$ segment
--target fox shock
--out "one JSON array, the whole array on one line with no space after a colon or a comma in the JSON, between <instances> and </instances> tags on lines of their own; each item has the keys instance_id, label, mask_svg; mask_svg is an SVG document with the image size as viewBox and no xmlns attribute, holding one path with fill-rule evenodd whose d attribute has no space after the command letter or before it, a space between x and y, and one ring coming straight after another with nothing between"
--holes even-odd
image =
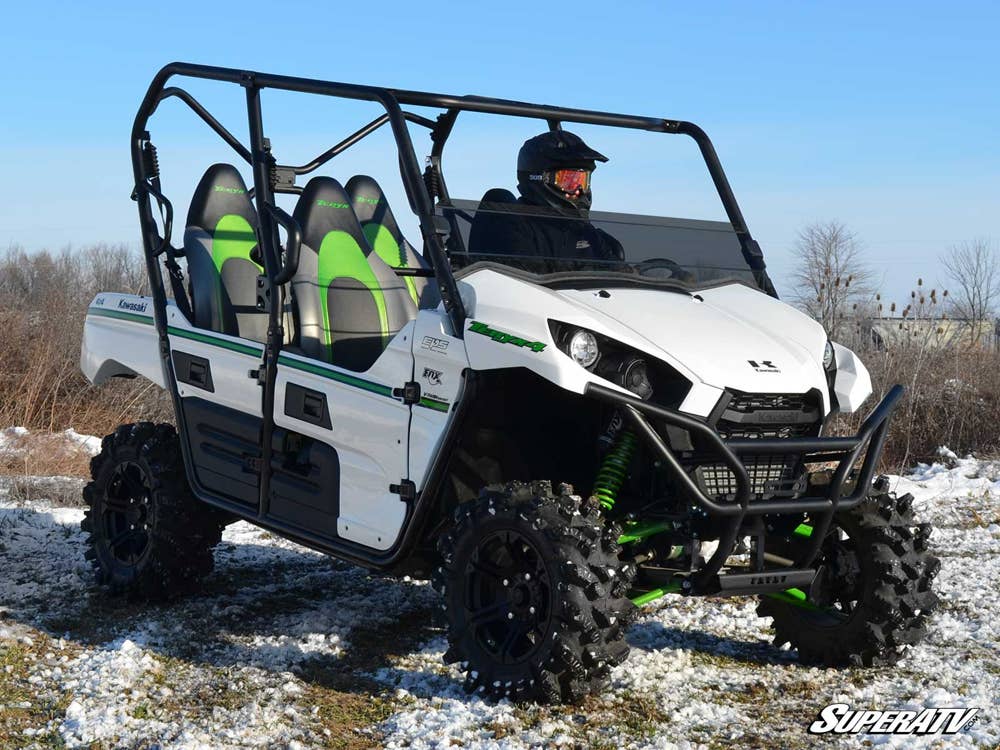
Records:
<instances>
[{"instance_id":1,"label":"fox shock","mask_svg":"<svg viewBox=\"0 0 1000 750\"><path fill-rule=\"evenodd\" d=\"M612 439L611 446L604 458L594 483L594 494L598 499L602 507L606 510L612 509L616 502L618 493L627 476L628 469L635 451L636 443L635 433L630 429L619 429Z\"/></svg>"}]
</instances>

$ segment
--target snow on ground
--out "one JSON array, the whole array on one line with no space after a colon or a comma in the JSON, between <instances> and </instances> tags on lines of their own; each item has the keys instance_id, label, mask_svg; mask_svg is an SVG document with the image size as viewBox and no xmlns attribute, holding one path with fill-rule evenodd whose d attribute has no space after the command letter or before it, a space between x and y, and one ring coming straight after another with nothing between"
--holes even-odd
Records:
<instances>
[{"instance_id":1,"label":"snow on ground","mask_svg":"<svg viewBox=\"0 0 1000 750\"><path fill-rule=\"evenodd\" d=\"M909 476L894 479L898 492L913 492L918 515L936 525L933 540L943 564L937 587L943 601L926 641L893 669L834 671L799 666L792 652L771 647L766 622L756 617L752 600L665 599L647 609L628 634L633 656L615 671L609 691L576 707L544 707L486 703L464 695L458 670L443 665L444 637L430 622L436 598L426 584L378 577L284 541L243 522L228 527L217 555L216 569L197 593L167 605L147 605L112 599L94 588L79 526L83 510L12 496L9 479L0 482L0 746L213 748L290 747L520 748L530 746L632 748L804 747L813 744L805 729L827 703L844 702L860 709L967 706L983 709L975 726L955 737L826 737L829 746L856 747L864 740L899 747L987 748L1000 744L1000 464L944 456L948 464L920 465Z\"/></svg>"}]
</instances>

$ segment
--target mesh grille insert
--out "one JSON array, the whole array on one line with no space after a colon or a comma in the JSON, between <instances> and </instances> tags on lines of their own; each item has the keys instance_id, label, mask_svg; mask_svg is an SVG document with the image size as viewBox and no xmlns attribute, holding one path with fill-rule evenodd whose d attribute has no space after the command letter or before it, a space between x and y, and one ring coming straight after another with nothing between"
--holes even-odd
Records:
<instances>
[{"instance_id":1,"label":"mesh grille insert","mask_svg":"<svg viewBox=\"0 0 1000 750\"><path fill-rule=\"evenodd\" d=\"M752 499L762 500L777 497L791 497L803 491L805 486L805 476L801 469L798 456L792 455L750 457L744 460L751 486ZM704 493L719 500L731 501L735 499L737 487L735 474L724 464L715 463L698 466L695 471L696 481Z\"/></svg>"}]
</instances>

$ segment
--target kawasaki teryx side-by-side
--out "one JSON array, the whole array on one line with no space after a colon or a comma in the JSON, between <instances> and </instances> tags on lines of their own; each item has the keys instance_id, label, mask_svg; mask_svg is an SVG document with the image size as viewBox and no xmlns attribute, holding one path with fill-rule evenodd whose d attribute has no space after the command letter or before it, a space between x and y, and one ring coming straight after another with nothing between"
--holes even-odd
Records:
<instances>
[{"instance_id":1,"label":"kawasaki teryx side-by-side","mask_svg":"<svg viewBox=\"0 0 1000 750\"><path fill-rule=\"evenodd\" d=\"M137 596L171 595L210 570L223 525L242 518L315 549L375 570L429 577L440 594L450 642L447 660L461 662L468 689L511 699L573 700L594 689L628 654L624 631L641 606L665 595L760 597L759 614L773 618L776 643L790 643L804 662L835 666L890 663L920 638L936 599L930 588L939 563L928 551L929 525L914 522L910 496L896 497L875 471L901 386L889 390L852 437L824 434L830 415L858 410L871 394L870 376L853 352L827 339L820 325L778 299L708 136L689 122L329 82L174 63L154 77L130 135L135 191L152 293L148 298L107 292L93 300L86 319L81 366L91 382L141 375L170 391L177 425L127 424L105 439L86 492L89 552L102 585ZM452 199L442 168L443 147L466 111L530 119L554 134L575 123L689 136L697 143L729 220L712 222L583 211L546 211L495 188L478 201ZM210 166L193 194L180 248L172 242L172 205L164 194L149 122L160 102L178 98L230 146L251 180L229 163ZM384 112L302 167L279 162L281 146L265 138L260 95L266 88L376 103ZM421 230L420 251L406 241L379 184L366 175L313 175L385 123L394 135L402 183ZM244 145L188 92L167 82L177 76L228 82L245 90L250 142ZM411 128L427 128L432 146L423 173L411 142ZM277 193L298 195L292 214L277 207ZM570 174L565 183L578 194L587 177ZM591 239L612 248L599 256Z\"/></svg>"}]
</instances>

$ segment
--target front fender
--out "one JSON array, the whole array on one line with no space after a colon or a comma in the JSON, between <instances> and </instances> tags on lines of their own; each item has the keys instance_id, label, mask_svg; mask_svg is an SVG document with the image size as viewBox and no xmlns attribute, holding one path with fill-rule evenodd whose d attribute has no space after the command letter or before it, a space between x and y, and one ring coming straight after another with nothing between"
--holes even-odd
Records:
<instances>
[{"instance_id":1,"label":"front fender","mask_svg":"<svg viewBox=\"0 0 1000 750\"><path fill-rule=\"evenodd\" d=\"M855 353L842 345L832 343L835 355L836 367L832 390L835 399L840 411L846 413L857 411L873 392L871 378L867 369Z\"/></svg>"}]
</instances>

